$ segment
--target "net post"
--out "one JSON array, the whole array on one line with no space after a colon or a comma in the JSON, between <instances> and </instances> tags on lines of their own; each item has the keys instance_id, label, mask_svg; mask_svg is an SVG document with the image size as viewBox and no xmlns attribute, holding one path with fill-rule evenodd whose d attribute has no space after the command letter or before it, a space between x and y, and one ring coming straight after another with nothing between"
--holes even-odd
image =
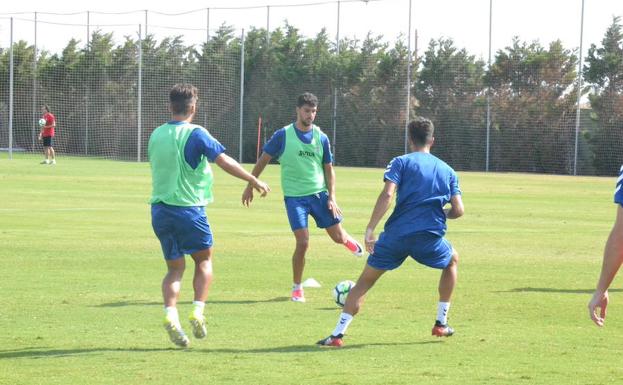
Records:
<instances>
[{"instance_id":1,"label":"net post","mask_svg":"<svg viewBox=\"0 0 623 385\"><path fill-rule=\"evenodd\" d=\"M244 79L245 71L244 73L245 51L245 32L242 28L241 37L241 51L240 74L240 100L239 135L239 162L242 163L243 161L243 117L244 109L243 105L244 95Z\"/></svg>"},{"instance_id":2,"label":"net post","mask_svg":"<svg viewBox=\"0 0 623 385\"><path fill-rule=\"evenodd\" d=\"M137 162L141 162L141 153L142 119L142 26L143 25L139 24L138 37L138 71L137 94Z\"/></svg>"},{"instance_id":3,"label":"net post","mask_svg":"<svg viewBox=\"0 0 623 385\"><path fill-rule=\"evenodd\" d=\"M14 50L13 45L14 41L13 28L13 16L10 19L10 42L9 59L10 63L9 78L9 146L8 144L9 159L13 159L13 130L14 88Z\"/></svg>"},{"instance_id":4,"label":"net post","mask_svg":"<svg viewBox=\"0 0 623 385\"><path fill-rule=\"evenodd\" d=\"M577 175L577 162L578 156L579 134L580 126L581 110L580 106L582 93L582 88L583 84L582 80L583 48L583 38L584 16L584 6L585 2L582 0L581 11L580 35L579 56L578 65L577 82L578 86L577 95L576 122L575 120L575 136L574 155L573 176Z\"/></svg>"}]
</instances>

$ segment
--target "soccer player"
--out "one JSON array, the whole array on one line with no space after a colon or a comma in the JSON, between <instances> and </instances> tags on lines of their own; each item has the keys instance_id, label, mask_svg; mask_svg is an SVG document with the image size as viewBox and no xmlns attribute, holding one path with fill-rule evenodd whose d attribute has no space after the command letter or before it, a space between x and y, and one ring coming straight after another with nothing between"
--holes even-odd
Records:
<instances>
[{"instance_id":1,"label":"soccer player","mask_svg":"<svg viewBox=\"0 0 623 385\"><path fill-rule=\"evenodd\" d=\"M623 191L622 187L623 183L623 166L621 166L615 190L614 201L617 205L617 209L616 218L613 226L606 243L604 253L601 272L594 294L588 305L589 313L591 318L596 325L603 327L605 319L607 306L609 302L608 288L612 282L623 262ZM599 315L596 314L599 307Z\"/></svg>"},{"instance_id":2,"label":"soccer player","mask_svg":"<svg viewBox=\"0 0 623 385\"><path fill-rule=\"evenodd\" d=\"M55 116L51 113L48 105L43 105L41 108L42 115L42 119L45 120L45 124L41 126L41 129L37 139L43 140L43 145L45 159L39 164L49 164L53 165L56 164L55 156L55 152L52 146L52 141L55 134L55 129L56 125Z\"/></svg>"},{"instance_id":3,"label":"soccer player","mask_svg":"<svg viewBox=\"0 0 623 385\"><path fill-rule=\"evenodd\" d=\"M185 348L190 343L181 326L176 305L180 292L181 281L185 268L185 254L190 254L195 264L193 281L194 295L193 307L189 318L195 338L204 338L207 332L205 323L204 308L213 276L212 267L212 232L205 213L205 205L212 201L212 189L213 175L208 161L214 162L227 173L246 181L263 196L270 190L268 186L242 168L239 163L224 153L225 148L202 127L191 123L196 111L197 88L187 84L175 84L169 92L171 121L155 129L149 138L148 151L152 177L151 215L153 229L160 242L168 270L162 283L165 312L164 326L172 342Z\"/></svg>"},{"instance_id":4,"label":"soccer player","mask_svg":"<svg viewBox=\"0 0 623 385\"><path fill-rule=\"evenodd\" d=\"M330 336L317 342L317 345L339 347L343 345L343 337L354 316L358 313L368 291L386 271L398 268L409 256L421 264L442 270L439 285L439 299L437 315L432 334L439 337L450 336L455 332L447 323L447 319L451 296L457 279L458 253L444 237L446 230L446 219L454 219L463 215L464 210L457 176L453 169L444 162L430 153L430 149L434 141L434 125L429 119L419 118L408 124L410 144L413 152L393 159L389 164L384 175L384 187L377 200L365 233L365 244L367 251L371 253L360 277L348 295L343 311L334 330ZM387 211L396 192L397 194L395 207L393 212L386 222L384 230L377 241L374 233L377 225ZM448 202L452 207L443 209Z\"/></svg>"},{"instance_id":5,"label":"soccer player","mask_svg":"<svg viewBox=\"0 0 623 385\"><path fill-rule=\"evenodd\" d=\"M342 213L336 202L335 187L335 174L332 163L332 156L328 137L313 122L316 116L318 103L317 97L309 92L298 96L296 111L296 121L276 131L269 141L264 145L263 151L251 174L258 177L273 157L279 160L281 171L281 182L288 219L295 238L296 244L292 259L293 281L291 300L297 302L305 302L302 279L305 262L305 255L309 245L308 218L311 214L319 228L324 228L333 241L344 246L356 256L363 256L363 248L341 227ZM242 196L242 203L248 207L253 199L253 189L249 183Z\"/></svg>"}]
</instances>

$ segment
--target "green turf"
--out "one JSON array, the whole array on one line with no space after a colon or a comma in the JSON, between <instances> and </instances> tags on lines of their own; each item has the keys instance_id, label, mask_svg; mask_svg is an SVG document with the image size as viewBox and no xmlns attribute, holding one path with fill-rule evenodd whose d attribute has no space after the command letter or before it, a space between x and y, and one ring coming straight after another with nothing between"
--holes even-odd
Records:
<instances>
[{"instance_id":1,"label":"green turf","mask_svg":"<svg viewBox=\"0 0 623 385\"><path fill-rule=\"evenodd\" d=\"M307 290L308 304L288 302L293 241L284 212L276 165L268 167L264 176L274 191L248 209L239 204L243 183L216 169L215 202L207 210L215 235L215 280L207 306L209 337L186 350L174 349L161 326L160 282L165 269L158 244L151 230L148 200L150 185L148 164L61 157L57 166L38 165L39 157L20 155L11 160L0 154L0 320L0 384L428 384L595 384L614 383L623 377L619 363L623 318L623 304L615 288L606 328L598 329L590 321L585 307L599 272L603 246L614 218L612 199L614 179L516 174L459 173L467 215L449 224L448 237L461 255L459 280L449 317L457 335L443 341L429 336L436 309L436 287L439 273L408 260L402 268L383 277L352 324L343 350L318 349L313 343L331 332L339 312L331 300L330 289L341 279L356 279L364 263L332 243L321 230L313 229L305 277L315 277L324 287ZM345 215L345 228L360 239L381 186L382 169L337 168L337 199ZM184 281L180 311L185 317L191 305L190 273Z\"/></svg>"}]
</instances>

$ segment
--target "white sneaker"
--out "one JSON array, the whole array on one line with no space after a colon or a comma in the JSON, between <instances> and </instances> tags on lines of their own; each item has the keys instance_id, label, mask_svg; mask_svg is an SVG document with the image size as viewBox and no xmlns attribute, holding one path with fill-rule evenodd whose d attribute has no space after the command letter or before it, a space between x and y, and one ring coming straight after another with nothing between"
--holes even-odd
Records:
<instances>
[{"instance_id":1,"label":"white sneaker","mask_svg":"<svg viewBox=\"0 0 623 385\"><path fill-rule=\"evenodd\" d=\"M48 164L53 165L55 165L56 164L56 160L54 159Z\"/></svg>"},{"instance_id":2,"label":"white sneaker","mask_svg":"<svg viewBox=\"0 0 623 385\"><path fill-rule=\"evenodd\" d=\"M49 161L46 159L42 161L41 160L40 164L49 164Z\"/></svg>"},{"instance_id":3,"label":"white sneaker","mask_svg":"<svg viewBox=\"0 0 623 385\"><path fill-rule=\"evenodd\" d=\"M188 338L181 327L180 323L171 320L165 317L163 325L168 334L171 341L176 345L182 347L188 347L190 342Z\"/></svg>"}]
</instances>

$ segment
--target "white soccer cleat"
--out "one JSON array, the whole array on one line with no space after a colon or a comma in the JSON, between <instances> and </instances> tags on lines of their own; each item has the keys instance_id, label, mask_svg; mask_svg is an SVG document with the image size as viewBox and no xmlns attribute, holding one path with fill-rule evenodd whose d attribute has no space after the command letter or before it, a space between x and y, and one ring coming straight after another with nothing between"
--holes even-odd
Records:
<instances>
[{"instance_id":1,"label":"white soccer cleat","mask_svg":"<svg viewBox=\"0 0 623 385\"><path fill-rule=\"evenodd\" d=\"M188 347L190 342L187 336L183 330L178 322L172 321L165 317L164 323L164 327L168 334L171 341L176 345L182 347Z\"/></svg>"},{"instance_id":2,"label":"white soccer cleat","mask_svg":"<svg viewBox=\"0 0 623 385\"><path fill-rule=\"evenodd\" d=\"M191 312L189 319L191 326L192 326L193 334L196 338L201 339L205 338L207 334L207 330L206 326L205 317L203 314L198 314L194 312Z\"/></svg>"},{"instance_id":3,"label":"white soccer cleat","mask_svg":"<svg viewBox=\"0 0 623 385\"><path fill-rule=\"evenodd\" d=\"M48 164L52 165L56 165L56 160L55 159L53 160Z\"/></svg>"}]
</instances>

